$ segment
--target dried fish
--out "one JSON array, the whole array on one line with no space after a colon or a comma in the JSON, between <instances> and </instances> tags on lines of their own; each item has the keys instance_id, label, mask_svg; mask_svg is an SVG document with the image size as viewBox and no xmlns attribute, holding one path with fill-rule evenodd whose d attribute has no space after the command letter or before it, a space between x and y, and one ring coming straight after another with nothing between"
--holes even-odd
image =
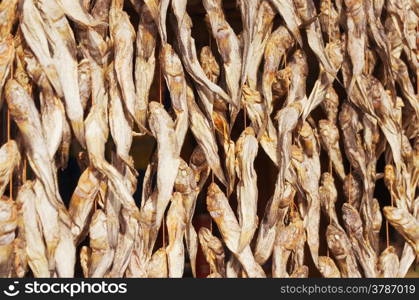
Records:
<instances>
[{"instance_id":1,"label":"dried fish","mask_svg":"<svg viewBox=\"0 0 419 300\"><path fill-rule=\"evenodd\" d=\"M272 256L272 276L278 278L290 277L287 271L287 263L291 252L295 250L298 242L304 234L304 229L303 224L301 220L297 220L296 222L292 222L282 230L278 231L276 238Z\"/></svg>"},{"instance_id":2,"label":"dried fish","mask_svg":"<svg viewBox=\"0 0 419 300\"><path fill-rule=\"evenodd\" d=\"M1 40L0 41L0 109L1 109L3 102L3 88L7 79L8 78L11 66L13 63L13 59L15 51L13 39L11 35L10 35L5 38Z\"/></svg>"},{"instance_id":3,"label":"dried fish","mask_svg":"<svg viewBox=\"0 0 419 300\"><path fill-rule=\"evenodd\" d=\"M175 130L176 142L178 147L176 151L179 154L184 141L188 126L188 114L187 91L186 81L181 62L179 58L170 45L171 44L165 44L162 49L161 56L162 69L170 92L173 110L174 110L176 115Z\"/></svg>"},{"instance_id":4,"label":"dried fish","mask_svg":"<svg viewBox=\"0 0 419 300\"><path fill-rule=\"evenodd\" d=\"M26 92L15 80L9 80L6 85L6 97L11 115L17 124L24 140L27 157L32 169L43 185L49 201L58 211L61 220L70 228L73 225L71 219L63 203L59 193L56 178L52 161L48 154L47 144L43 132L39 115L32 98ZM78 228L72 227L73 233L77 234Z\"/></svg>"},{"instance_id":5,"label":"dried fish","mask_svg":"<svg viewBox=\"0 0 419 300\"><path fill-rule=\"evenodd\" d=\"M175 192L172 197L170 206L167 215L166 221L168 233L168 238L169 242L166 251L168 263L168 272L169 277L174 278L180 278L183 276L184 268L184 253L183 236L184 236L187 219L186 218L186 211L183 202L182 194L178 192Z\"/></svg>"},{"instance_id":6,"label":"dried fish","mask_svg":"<svg viewBox=\"0 0 419 300\"><path fill-rule=\"evenodd\" d=\"M35 207L35 201L32 201L35 197L33 189L33 182L27 181L19 190L17 202L20 207L20 213L23 217L26 246L26 252L28 256L28 263L35 277L50 277L50 273L48 267L48 262L40 224L37 215ZM14 231L10 233L14 236Z\"/></svg>"},{"instance_id":7,"label":"dried fish","mask_svg":"<svg viewBox=\"0 0 419 300\"><path fill-rule=\"evenodd\" d=\"M190 128L205 155L207 161L212 170L219 180L225 185L227 184L224 173L222 169L218 154L218 147L215 138L214 132L211 128L210 124L203 114L194 100L192 91L189 91L188 96L189 120Z\"/></svg>"},{"instance_id":8,"label":"dried fish","mask_svg":"<svg viewBox=\"0 0 419 300\"><path fill-rule=\"evenodd\" d=\"M343 230L331 224L327 228L326 234L327 242L329 248L333 254L335 258L342 276L343 278L350 277L361 277L359 270L358 272L357 262L352 249L351 243Z\"/></svg>"},{"instance_id":9,"label":"dried fish","mask_svg":"<svg viewBox=\"0 0 419 300\"><path fill-rule=\"evenodd\" d=\"M89 260L89 277L104 277L107 271L110 267L112 263L113 257L113 250L109 246L106 223L106 216L104 212L100 209L95 211L92 217L92 222L90 223L89 230L90 244L91 252Z\"/></svg>"},{"instance_id":10,"label":"dried fish","mask_svg":"<svg viewBox=\"0 0 419 300\"><path fill-rule=\"evenodd\" d=\"M11 0L9 1L3 1L0 5L0 41L5 39L11 32L12 28L14 25L17 19L18 15L17 11L18 5L19 0Z\"/></svg>"},{"instance_id":11,"label":"dried fish","mask_svg":"<svg viewBox=\"0 0 419 300\"><path fill-rule=\"evenodd\" d=\"M136 118L145 128L147 119L147 110L149 98L149 93L154 76L156 64L155 59L156 37L157 31L146 5L143 5L140 17L140 22L138 26L136 44L135 73L135 83L136 93L135 112Z\"/></svg>"},{"instance_id":12,"label":"dried fish","mask_svg":"<svg viewBox=\"0 0 419 300\"><path fill-rule=\"evenodd\" d=\"M74 1L69 2L64 0L57 0L58 4L60 5L67 16L75 22L83 26L89 27L93 27L99 25L100 23L94 19L91 15L88 14L83 6L82 6L80 1Z\"/></svg>"},{"instance_id":13,"label":"dried fish","mask_svg":"<svg viewBox=\"0 0 419 300\"><path fill-rule=\"evenodd\" d=\"M239 40L231 27L225 19L220 0L204 0L203 3L205 9L211 25L212 33L216 41L220 55L221 55L224 65L225 78L229 96L231 97L232 107L230 108L231 126L232 128L236 117L240 108L240 82L246 71L246 63L248 58L244 56L244 64L239 54L240 54ZM250 24L245 24L246 28L244 29L249 31L246 41L247 53L243 53L246 55L249 53L251 34ZM254 5L251 4L247 5L240 1L239 3L243 6L249 7ZM242 68L242 62L243 63L243 71Z\"/></svg>"},{"instance_id":14,"label":"dried fish","mask_svg":"<svg viewBox=\"0 0 419 300\"><path fill-rule=\"evenodd\" d=\"M274 81L276 72L281 62L285 59L286 51L294 45L294 41L290 34L286 28L282 26L280 26L271 34L268 41L266 45L264 56L264 64L262 82L262 86L264 98L266 104L270 113L273 109L272 84Z\"/></svg>"},{"instance_id":15,"label":"dried fish","mask_svg":"<svg viewBox=\"0 0 419 300\"><path fill-rule=\"evenodd\" d=\"M56 67L53 60L51 52L50 53L46 32L44 31L42 18L35 6L33 0L29 0L23 2L20 28L22 32L26 42L38 60L51 84L59 97L63 97L63 90L61 85Z\"/></svg>"},{"instance_id":16,"label":"dried fish","mask_svg":"<svg viewBox=\"0 0 419 300\"><path fill-rule=\"evenodd\" d=\"M347 203L345 203L342 208L344 224L350 240L352 244L352 247L360 265L362 266L364 273L366 277L377 277L378 275L377 265L378 259L368 240L364 238L363 234L363 230L362 221L359 214L357 210Z\"/></svg>"},{"instance_id":17,"label":"dried fish","mask_svg":"<svg viewBox=\"0 0 419 300\"><path fill-rule=\"evenodd\" d=\"M301 34L299 30L299 26L300 26L302 22L297 14L297 12L294 5L292 0L287 0L283 1L279 0L269 0L272 4L278 11L284 19L285 22L288 28L293 35L295 39L301 47L303 44Z\"/></svg>"},{"instance_id":18,"label":"dried fish","mask_svg":"<svg viewBox=\"0 0 419 300\"><path fill-rule=\"evenodd\" d=\"M296 192L292 185L285 181L285 187L283 192L279 189L279 185L277 181L274 194L266 206L264 215L260 225L258 235L254 252L256 261L261 264L265 263L271 255L278 229L282 229L284 225L284 221L288 211L288 207L293 199Z\"/></svg>"},{"instance_id":19,"label":"dried fish","mask_svg":"<svg viewBox=\"0 0 419 300\"><path fill-rule=\"evenodd\" d=\"M419 251L419 236L418 238L419 230L419 225L417 220L407 211L405 209L386 206L388 207L384 207L384 214L386 218L406 240L414 249L417 255Z\"/></svg>"},{"instance_id":20,"label":"dried fish","mask_svg":"<svg viewBox=\"0 0 419 300\"><path fill-rule=\"evenodd\" d=\"M4 144L0 149L0 198L2 197L11 178L13 173L14 169L17 168L20 162L21 158L17 143L13 140L11 140Z\"/></svg>"},{"instance_id":21,"label":"dried fish","mask_svg":"<svg viewBox=\"0 0 419 300\"><path fill-rule=\"evenodd\" d=\"M149 264L147 273L149 278L167 278L168 276L168 264L167 260L166 249L164 248L159 248L152 256Z\"/></svg>"},{"instance_id":22,"label":"dried fish","mask_svg":"<svg viewBox=\"0 0 419 300\"><path fill-rule=\"evenodd\" d=\"M246 63L246 81L251 89L256 89L258 84L258 73L261 62L264 55L271 32L273 25L274 18L276 14L274 7L267 1L265 0L260 2L258 9L253 31L253 37L251 41L250 47L252 50L248 52L248 59ZM246 82L242 78L242 83Z\"/></svg>"},{"instance_id":23,"label":"dried fish","mask_svg":"<svg viewBox=\"0 0 419 300\"><path fill-rule=\"evenodd\" d=\"M322 143L328 154L336 172L339 176L342 181L346 177L345 173L342 156L339 145L339 132L337 127L331 121L327 120L320 120L318 125Z\"/></svg>"},{"instance_id":24,"label":"dried fish","mask_svg":"<svg viewBox=\"0 0 419 300\"><path fill-rule=\"evenodd\" d=\"M220 87L209 80L206 76L198 60L194 43L191 32L192 22L186 11L187 0L180 0L178 1L172 1L172 8L177 21L177 39L185 69L198 85L204 87L210 91L216 93L223 99L235 106L235 104L232 100Z\"/></svg>"},{"instance_id":25,"label":"dried fish","mask_svg":"<svg viewBox=\"0 0 419 300\"><path fill-rule=\"evenodd\" d=\"M238 248L238 252L241 252L251 242L258 225L257 210L258 191L257 186L257 175L253 165L258 151L258 144L255 136L254 131L251 127L247 127L242 133L236 144L236 170L239 180L237 188L238 210L239 222L241 229L240 238Z\"/></svg>"},{"instance_id":26,"label":"dried fish","mask_svg":"<svg viewBox=\"0 0 419 300\"><path fill-rule=\"evenodd\" d=\"M261 267L255 260L249 246L247 246L239 253L238 249L241 229L227 199L223 193L215 183L212 183L209 187L207 197L207 207L210 214L216 223L228 248L232 251L249 277L266 277L266 276Z\"/></svg>"},{"instance_id":27,"label":"dried fish","mask_svg":"<svg viewBox=\"0 0 419 300\"><path fill-rule=\"evenodd\" d=\"M149 119L150 128L157 141L158 148L157 149L158 160L157 173L157 185L156 220L156 226L159 227L166 208L172 196L172 192L175 182L180 162L177 142L175 132L174 122L164 109L163 105L157 102L150 102L149 107L150 114Z\"/></svg>"},{"instance_id":28,"label":"dried fish","mask_svg":"<svg viewBox=\"0 0 419 300\"><path fill-rule=\"evenodd\" d=\"M136 93L133 75L133 63L134 49L135 31L131 23L130 23L128 14L121 10L111 9L110 14L110 29L115 49L114 50L114 66L118 83L120 87L125 106L130 115L140 127L142 125L135 115Z\"/></svg>"},{"instance_id":29,"label":"dried fish","mask_svg":"<svg viewBox=\"0 0 419 300\"><path fill-rule=\"evenodd\" d=\"M317 14L315 5L313 0L293 0L294 2L295 8L303 24L304 23L309 23L306 28L307 38L308 44L315 54L320 62L322 67L326 72L331 74L335 73L335 69L332 64L327 57L325 52L320 23L317 18Z\"/></svg>"},{"instance_id":30,"label":"dried fish","mask_svg":"<svg viewBox=\"0 0 419 300\"><path fill-rule=\"evenodd\" d=\"M83 237L84 234L86 234L87 226L90 222L91 217L93 213L94 202L97 194L99 191L99 186L100 180L98 175L96 171L91 168L87 168L81 175L78 183L76 188L73 193L71 198L69 208L69 212L74 222L80 229L80 235L76 239L76 241L80 241Z\"/></svg>"},{"instance_id":31,"label":"dried fish","mask_svg":"<svg viewBox=\"0 0 419 300\"><path fill-rule=\"evenodd\" d=\"M218 274L219 278L225 277L226 272L225 267L225 255L222 242L216 237L212 234L210 230L202 226L199 231L199 240L206 259L210 266L211 274Z\"/></svg>"},{"instance_id":32,"label":"dried fish","mask_svg":"<svg viewBox=\"0 0 419 300\"><path fill-rule=\"evenodd\" d=\"M339 269L337 267L334 262L330 257L324 256L319 256L319 270L324 278L340 278L341 276Z\"/></svg>"},{"instance_id":33,"label":"dried fish","mask_svg":"<svg viewBox=\"0 0 419 300\"><path fill-rule=\"evenodd\" d=\"M378 268L381 272L381 276L385 278L393 278L397 277L398 273L399 265L399 259L396 253L396 249L394 247L390 246L389 246L382 252L379 258L379 262Z\"/></svg>"}]
</instances>

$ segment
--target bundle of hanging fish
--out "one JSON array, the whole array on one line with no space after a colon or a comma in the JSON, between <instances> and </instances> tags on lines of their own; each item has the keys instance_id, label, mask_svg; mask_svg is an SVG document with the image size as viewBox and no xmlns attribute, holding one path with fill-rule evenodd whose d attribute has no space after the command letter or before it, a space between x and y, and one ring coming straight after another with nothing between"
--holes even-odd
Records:
<instances>
[{"instance_id":1,"label":"bundle of hanging fish","mask_svg":"<svg viewBox=\"0 0 419 300\"><path fill-rule=\"evenodd\" d=\"M210 271L208 278L247 277L404 277L419 257L419 122L417 25L419 16L418 2L413 0L209 0L195 1L205 13L205 21L212 43L198 49L192 34L193 24L186 0L2 0L0 6L0 107L16 130L0 148L0 277L74 277L76 265L81 266L84 277L183 277L187 267L197 276L197 252L201 249ZM141 199L133 199L139 177L131 152L133 140L142 136L152 136L156 143L143 179ZM71 148L80 149L77 155L81 174L69 204L65 204L59 190L59 171L67 168ZM274 191L260 213L261 172L256 159L262 152L270 159L276 178ZM149 96L159 73L170 95L170 103L165 105ZM214 225L210 228L193 225L197 201L203 201ZM223 10L228 1L241 18L240 30L233 28ZM193 139L196 146L189 158L180 155L186 138ZM163 229L167 241L160 247L159 241ZM380 181L385 190L378 194L376 187ZM386 193L392 202L377 197Z\"/></svg>"}]
</instances>

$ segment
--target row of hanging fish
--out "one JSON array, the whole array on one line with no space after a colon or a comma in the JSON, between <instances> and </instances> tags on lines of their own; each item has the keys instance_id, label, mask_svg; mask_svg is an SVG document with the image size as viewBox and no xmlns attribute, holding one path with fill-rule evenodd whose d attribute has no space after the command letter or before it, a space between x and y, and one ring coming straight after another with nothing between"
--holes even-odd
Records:
<instances>
[{"instance_id":1,"label":"row of hanging fish","mask_svg":"<svg viewBox=\"0 0 419 300\"><path fill-rule=\"evenodd\" d=\"M419 126L417 30L419 7L415 0L236 0L199 0L212 43L198 49L192 34L193 24L186 0L3 0L0 5L0 105L18 130L0 149L0 277L74 277L76 263L81 265L84 277L183 277L187 262L196 277L198 247L202 252L210 268L209 278L238 277L308 277L319 273L325 277L404 277L419 254ZM145 135L154 137L157 146L150 158L143 182L141 199L134 199L139 174L130 151L134 139ZM68 206L64 203L58 187L58 170L67 168L71 146L79 145L78 161L82 172ZM261 170L255 160L263 151L276 171L275 188L261 215L258 211ZM193 226L197 201L203 201L218 231ZM165 108L159 100L150 98L151 87L160 73L170 96L170 104ZM230 24L223 8L227 2L233 2L242 20L239 31ZM189 130L197 145L188 159L180 155ZM376 197L377 183L384 181L392 203ZM387 226L394 228L399 242L382 236ZM167 232L167 242L160 248L157 240L162 229ZM138 26L134 26L126 7L138 16ZM236 139L232 133L237 127L242 131ZM385 170L378 170L379 160L384 162ZM231 204L231 198L237 199L237 211ZM112 144L110 155L106 154L110 140Z\"/></svg>"}]
</instances>

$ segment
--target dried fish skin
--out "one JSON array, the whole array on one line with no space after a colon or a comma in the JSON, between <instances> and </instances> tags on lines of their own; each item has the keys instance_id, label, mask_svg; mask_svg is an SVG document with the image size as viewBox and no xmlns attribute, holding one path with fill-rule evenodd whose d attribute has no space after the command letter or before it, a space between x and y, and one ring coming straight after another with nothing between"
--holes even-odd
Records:
<instances>
[{"instance_id":1,"label":"dried fish skin","mask_svg":"<svg viewBox=\"0 0 419 300\"><path fill-rule=\"evenodd\" d=\"M187 221L185 208L183 202L182 194L178 192L175 192L172 197L170 206L167 214L166 221L168 233L168 246L166 247L166 251L168 263L168 274L170 278L180 278L183 276L184 268L184 251L183 238L185 231Z\"/></svg>"},{"instance_id":2,"label":"dried fish skin","mask_svg":"<svg viewBox=\"0 0 419 300\"><path fill-rule=\"evenodd\" d=\"M258 143L256 139L254 131L252 127L247 127L242 133L236 144L236 172L239 179L237 189L238 207L239 223L241 227L240 239L238 247L238 252L241 252L245 246L249 245L258 226L257 209L258 194L257 183L257 175L253 165L258 151Z\"/></svg>"},{"instance_id":3,"label":"dried fish skin","mask_svg":"<svg viewBox=\"0 0 419 300\"><path fill-rule=\"evenodd\" d=\"M396 253L396 249L392 246L389 246L383 251L379 257L378 266L379 272L380 270L380 275L384 278L394 278L398 276L399 264L399 259Z\"/></svg>"},{"instance_id":4,"label":"dried fish skin","mask_svg":"<svg viewBox=\"0 0 419 300\"><path fill-rule=\"evenodd\" d=\"M33 189L33 182L28 181L19 189L17 202L20 207L20 213L22 214L23 218L26 246L26 251L28 258L28 263L35 277L50 277L50 272L48 268L48 261L46 255L46 250L41 231L41 225L39 222L35 206L35 197Z\"/></svg>"},{"instance_id":5,"label":"dried fish skin","mask_svg":"<svg viewBox=\"0 0 419 300\"><path fill-rule=\"evenodd\" d=\"M9 80L6 85L6 97L12 118L14 119L22 135L27 153L29 163L32 169L44 186L49 201L58 211L61 219L70 229L73 224L69 215L63 203L59 194L53 164L48 154L47 144L43 132L38 112L32 99L20 85L14 80ZM74 226L72 229L75 233L79 230Z\"/></svg>"},{"instance_id":6,"label":"dried fish skin","mask_svg":"<svg viewBox=\"0 0 419 300\"><path fill-rule=\"evenodd\" d=\"M388 206L383 209L385 217L406 240L412 246L418 256L419 250L419 224L415 217L410 214L406 209Z\"/></svg>"},{"instance_id":7,"label":"dried fish skin","mask_svg":"<svg viewBox=\"0 0 419 300\"><path fill-rule=\"evenodd\" d=\"M223 245L221 241L216 237L212 234L210 230L202 226L199 231L199 241L202 249L204 253L206 259L210 266L211 272L212 273L218 274L220 278L224 278L226 273L225 266L225 255Z\"/></svg>"},{"instance_id":8,"label":"dried fish skin","mask_svg":"<svg viewBox=\"0 0 419 300\"><path fill-rule=\"evenodd\" d=\"M324 278L341 278L341 275L339 270L334 262L330 257L324 256L319 256L318 265L320 273L321 273Z\"/></svg>"},{"instance_id":9,"label":"dried fish skin","mask_svg":"<svg viewBox=\"0 0 419 300\"><path fill-rule=\"evenodd\" d=\"M11 140L1 146L0 151L0 199L3 195L15 168L19 166L21 158L17 143L13 140Z\"/></svg>"}]
</instances>

